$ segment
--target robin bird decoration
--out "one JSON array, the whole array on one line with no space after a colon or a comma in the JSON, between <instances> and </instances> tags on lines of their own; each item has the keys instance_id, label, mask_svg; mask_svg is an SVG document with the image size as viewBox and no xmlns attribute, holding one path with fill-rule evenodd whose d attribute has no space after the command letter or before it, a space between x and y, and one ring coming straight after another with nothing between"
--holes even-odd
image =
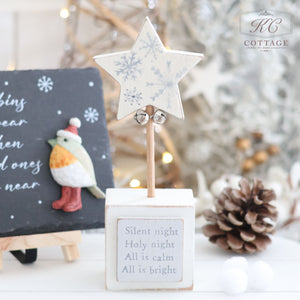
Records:
<instances>
[{"instance_id":1,"label":"robin bird decoration","mask_svg":"<svg viewBox=\"0 0 300 300\"><path fill-rule=\"evenodd\" d=\"M85 187L97 198L105 198L105 194L97 185L92 161L88 153L82 145L82 139L78 134L78 130L81 126L81 121L77 118L70 118L69 125L65 130L58 130L56 139L51 139L47 141L53 148L50 155L50 159L49 163L52 176L57 183L62 186L61 191L61 198L52 203L52 207L57 210L61 209L66 212L74 212L80 210L82 207L81 194L81 188Z\"/></svg>"}]
</instances>

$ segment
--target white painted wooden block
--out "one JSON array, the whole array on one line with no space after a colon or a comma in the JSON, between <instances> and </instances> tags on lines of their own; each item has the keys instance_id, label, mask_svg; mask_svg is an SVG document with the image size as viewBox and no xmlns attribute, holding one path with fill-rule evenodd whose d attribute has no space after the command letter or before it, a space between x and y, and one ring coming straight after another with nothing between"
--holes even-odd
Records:
<instances>
[{"instance_id":1,"label":"white painted wooden block","mask_svg":"<svg viewBox=\"0 0 300 300\"><path fill-rule=\"evenodd\" d=\"M106 239L106 288L112 290L157 289L182 289L187 290L193 288L194 235L194 204L192 191L187 189L155 189L156 198L147 198L147 189L107 189L106 194L106 219L105 223Z\"/></svg>"}]
</instances>

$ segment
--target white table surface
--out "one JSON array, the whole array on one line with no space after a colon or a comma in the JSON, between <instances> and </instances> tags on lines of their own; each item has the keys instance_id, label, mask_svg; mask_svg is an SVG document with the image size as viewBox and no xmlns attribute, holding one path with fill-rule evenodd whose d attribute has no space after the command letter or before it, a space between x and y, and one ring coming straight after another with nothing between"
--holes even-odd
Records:
<instances>
[{"instance_id":1,"label":"white table surface","mask_svg":"<svg viewBox=\"0 0 300 300\"><path fill-rule=\"evenodd\" d=\"M247 257L250 263L256 260L262 259L270 264L274 270L275 276L272 284L268 290L260 293L256 292L249 292L236 296L228 296L223 293L218 280L219 272L224 261L233 255L224 252L216 246L209 243L205 237L200 234L196 234L195 281L194 291L186 292L110 292L105 290L104 279L104 233L99 233L83 234L82 243L79 247L81 256L76 262L68 263L64 261L60 247L39 248L38 253L38 260L32 265L22 265L7 251L3 256L3 269L0 273L0 299L49 299L53 300L62 299L122 299L142 300L153 299L154 295L158 299L189 299L228 299L232 297L236 299L270 299L274 300L281 299L285 296L289 299L300 299L300 244L280 237L273 237L273 242L265 252Z\"/></svg>"}]
</instances>

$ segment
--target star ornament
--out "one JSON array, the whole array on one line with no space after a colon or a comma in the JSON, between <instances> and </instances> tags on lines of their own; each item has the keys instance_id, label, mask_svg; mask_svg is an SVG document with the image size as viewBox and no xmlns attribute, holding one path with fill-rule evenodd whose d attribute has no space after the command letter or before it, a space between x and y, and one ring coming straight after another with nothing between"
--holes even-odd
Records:
<instances>
[{"instance_id":1,"label":"star ornament","mask_svg":"<svg viewBox=\"0 0 300 300\"><path fill-rule=\"evenodd\" d=\"M120 83L121 88L119 105L117 117L118 121L131 113L148 105L152 105L178 118L183 119L184 115L181 100L178 83L185 75L193 67L203 58L203 54L179 51L167 50L163 45L150 20L147 16L139 34L131 50L127 51L95 56L95 61Z\"/></svg>"}]
</instances>

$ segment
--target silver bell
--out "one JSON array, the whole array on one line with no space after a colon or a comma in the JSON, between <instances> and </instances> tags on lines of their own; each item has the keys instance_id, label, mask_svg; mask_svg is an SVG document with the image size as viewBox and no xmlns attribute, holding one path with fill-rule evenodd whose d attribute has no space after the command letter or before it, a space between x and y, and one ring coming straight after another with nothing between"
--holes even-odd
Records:
<instances>
[{"instance_id":1,"label":"silver bell","mask_svg":"<svg viewBox=\"0 0 300 300\"><path fill-rule=\"evenodd\" d=\"M167 115L162 111L161 110L157 110L153 116L153 122L157 124L161 124L160 125L165 123L167 119Z\"/></svg>"},{"instance_id":2,"label":"silver bell","mask_svg":"<svg viewBox=\"0 0 300 300\"><path fill-rule=\"evenodd\" d=\"M143 125L147 124L149 120L149 116L145 111L140 109L140 110L137 111L134 117L134 118L137 122L139 125Z\"/></svg>"}]
</instances>

